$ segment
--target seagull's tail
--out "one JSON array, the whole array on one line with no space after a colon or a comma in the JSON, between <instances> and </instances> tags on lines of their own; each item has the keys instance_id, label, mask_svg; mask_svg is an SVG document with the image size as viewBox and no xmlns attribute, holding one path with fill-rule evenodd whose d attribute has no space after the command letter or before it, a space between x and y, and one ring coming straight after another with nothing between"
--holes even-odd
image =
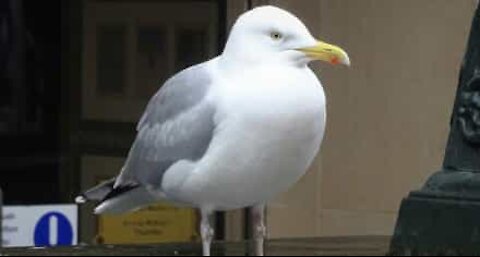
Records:
<instances>
[{"instance_id":1,"label":"seagull's tail","mask_svg":"<svg viewBox=\"0 0 480 257\"><path fill-rule=\"evenodd\" d=\"M77 204L83 204L87 202L101 202L95 209L94 213L98 215L103 214L121 214L135 211L158 201L145 187L137 186L120 187L114 188L115 183L115 179L113 179L100 184L85 192L76 198L75 200Z\"/></svg>"}]
</instances>

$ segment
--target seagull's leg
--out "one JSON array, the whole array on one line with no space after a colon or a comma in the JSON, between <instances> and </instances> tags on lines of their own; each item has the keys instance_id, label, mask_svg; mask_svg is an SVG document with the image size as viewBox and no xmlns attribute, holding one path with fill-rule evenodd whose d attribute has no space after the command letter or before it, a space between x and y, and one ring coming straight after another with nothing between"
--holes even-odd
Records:
<instances>
[{"instance_id":1,"label":"seagull's leg","mask_svg":"<svg viewBox=\"0 0 480 257\"><path fill-rule=\"evenodd\" d=\"M210 219L212 212L212 211L205 209L201 209L201 223L200 230L202 239L203 253L204 256L210 256L211 254L210 249L211 243L213 239L214 234L214 230L211 225Z\"/></svg>"},{"instance_id":2,"label":"seagull's leg","mask_svg":"<svg viewBox=\"0 0 480 257\"><path fill-rule=\"evenodd\" d=\"M264 256L264 240L267 234L265 223L265 205L258 205L251 208L251 215L253 227L253 236L255 243L255 255L258 256Z\"/></svg>"}]
</instances>

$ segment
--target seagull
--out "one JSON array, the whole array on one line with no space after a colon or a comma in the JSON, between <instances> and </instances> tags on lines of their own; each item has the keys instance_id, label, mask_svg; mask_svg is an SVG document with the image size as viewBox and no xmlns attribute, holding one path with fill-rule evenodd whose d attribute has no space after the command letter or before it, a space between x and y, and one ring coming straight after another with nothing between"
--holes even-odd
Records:
<instances>
[{"instance_id":1,"label":"seagull","mask_svg":"<svg viewBox=\"0 0 480 257\"><path fill-rule=\"evenodd\" d=\"M210 256L210 247L214 234L210 219L213 212L250 207L254 226L255 254L264 255L263 245L266 232L264 221L265 205L281 193L286 191L304 175L319 151L324 135L326 120L326 99L322 85L308 65L311 61L319 60L334 64L351 65L347 53L339 47L315 39L304 24L293 14L274 6L261 6L246 12L239 17L234 25L221 55L202 63L189 67L170 78L151 99L137 127L137 135L119 175L87 191L75 199L79 203L94 201L100 202L94 214L118 214L134 211L160 201L167 201L182 206L200 209L201 216L200 230L204 256Z\"/></svg>"}]
</instances>

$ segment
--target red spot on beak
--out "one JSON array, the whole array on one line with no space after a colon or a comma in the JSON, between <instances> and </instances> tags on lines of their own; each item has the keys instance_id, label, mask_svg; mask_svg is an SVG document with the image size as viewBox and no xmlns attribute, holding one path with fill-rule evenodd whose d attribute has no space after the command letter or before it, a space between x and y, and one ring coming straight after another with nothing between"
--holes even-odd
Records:
<instances>
[{"instance_id":1,"label":"red spot on beak","mask_svg":"<svg viewBox=\"0 0 480 257\"><path fill-rule=\"evenodd\" d=\"M340 63L340 61L338 57L334 57L330 60L331 64L336 65Z\"/></svg>"}]
</instances>

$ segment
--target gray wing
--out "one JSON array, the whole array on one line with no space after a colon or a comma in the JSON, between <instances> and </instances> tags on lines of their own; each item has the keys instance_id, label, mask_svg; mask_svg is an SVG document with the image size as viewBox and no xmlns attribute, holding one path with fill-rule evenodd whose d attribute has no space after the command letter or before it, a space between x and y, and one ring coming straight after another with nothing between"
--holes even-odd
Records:
<instances>
[{"instance_id":1,"label":"gray wing","mask_svg":"<svg viewBox=\"0 0 480 257\"><path fill-rule=\"evenodd\" d=\"M115 187L142 185L149 185L159 188L164 172L174 163L183 159L196 160L202 157L209 145L215 128L214 119L215 106L204 100L211 85L212 79L204 64L191 67L181 72L169 79L150 101L143 116L137 126L138 133L136 139L131 148L126 162L116 182Z\"/></svg>"}]
</instances>

